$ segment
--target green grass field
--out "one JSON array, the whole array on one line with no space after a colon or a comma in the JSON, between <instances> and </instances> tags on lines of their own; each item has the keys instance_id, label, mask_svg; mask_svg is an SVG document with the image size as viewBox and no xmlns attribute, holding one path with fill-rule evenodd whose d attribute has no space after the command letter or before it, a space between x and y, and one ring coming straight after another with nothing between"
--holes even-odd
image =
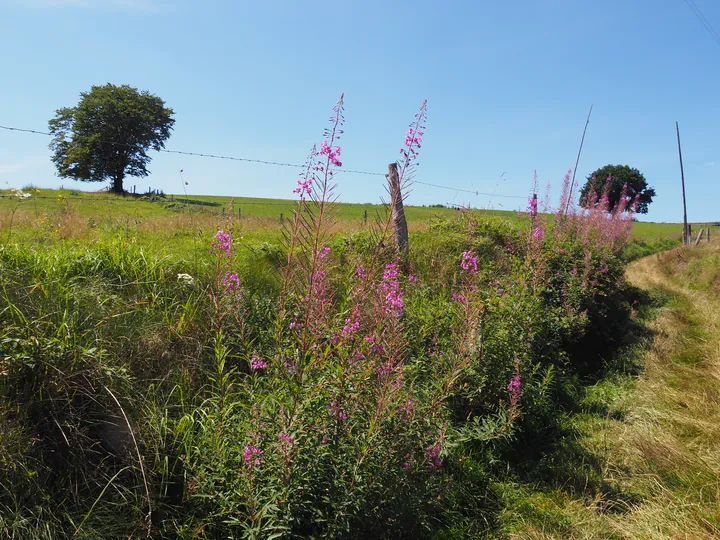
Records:
<instances>
[{"instance_id":1,"label":"green grass field","mask_svg":"<svg viewBox=\"0 0 720 540\"><path fill-rule=\"evenodd\" d=\"M382 537L374 525L407 531L403 538L650 538L707 537L718 532L716 480L720 457L709 450L719 409L716 386L718 255L713 243L647 258L631 265L630 280L648 292L626 289L622 276L626 262L679 245L680 224L635 223L631 245L600 253L599 236L567 240L561 227L549 227L544 252L534 251L533 226L518 212L473 210L476 220L454 209L407 206L411 248L402 319L386 318L393 277L388 265L366 298L355 278L376 250L380 258L388 245L365 233L385 207L366 204L338 204L334 229L317 237L331 249L333 300L316 303L338 310L316 333L324 365L296 387L288 362L303 334L283 333L278 307L283 289L284 264L283 227L297 205L291 200L193 196L150 197L33 189L28 199L0 191L0 485L0 538L142 538L150 527L157 538L209 538L241 536L239 530L257 519L246 500L264 501L273 477L278 502L294 512L354 517L348 524L367 526L366 537ZM378 364L335 362L335 337L349 333L352 301L366 326L353 342ZM388 384L376 384L388 364L370 344L385 330L389 352L407 351L407 373ZM251 430L257 413L275 428L263 441L263 487L253 491ZM300 313L317 288L293 290L288 313ZM339 394L355 405L352 424L345 424L334 405ZM218 229L232 232L232 256L211 245ZM302 461L292 475L281 472L296 440ZM300 519L268 514L272 526L301 529ZM459 272L471 252L479 254L481 274ZM456 291L476 296L476 309L459 309ZM417 488L404 493L412 459L415 451ZM448 432L446 461L430 463ZM317 431L334 437L356 428L337 448ZM423 422L404 416L423 399ZM232 270L243 287L237 295L225 280ZM277 359L273 377L254 373ZM366 509L399 519L368 518ZM515 402L508 381L523 387ZM461 374L467 382L446 394ZM471 413L484 423L463 425ZM466 356L464 344L483 344ZM581 322L594 309L593 327ZM613 345L599 354L593 350L605 342ZM346 462L354 468L350 475L338 468ZM359 415L371 398L379 403ZM586 336L581 348L566 345ZM387 466L389 456L397 454L394 468ZM55 469L60 480L45 482ZM324 270L308 275L324 280ZM314 488L321 495L303 499Z\"/></svg>"},{"instance_id":2,"label":"green grass field","mask_svg":"<svg viewBox=\"0 0 720 540\"><path fill-rule=\"evenodd\" d=\"M0 190L0 204L1 224L7 221L7 212L40 218L45 215L60 212L73 212L80 216L109 218L113 217L130 219L170 217L180 214L202 214L204 218L228 216L231 210L233 217L253 218L263 225L271 239L281 220L291 216L296 204L295 200L260 198L169 194L164 197L154 197L132 196L120 197L108 192L88 192L65 190L31 190L31 198L20 200L7 190ZM336 218L342 223L341 229L365 226L365 213L369 224L383 207L378 204L339 203L336 207ZM458 215L458 209L407 205L405 209L408 222L411 229L423 228L435 218L452 218ZM634 224L633 238L645 240L663 238L680 239L682 225L678 223L659 223L639 221ZM487 210L472 210L479 215L513 222L519 219L517 211ZM695 231L706 224L693 224ZM713 232L720 230L717 224L712 224Z\"/></svg>"}]
</instances>

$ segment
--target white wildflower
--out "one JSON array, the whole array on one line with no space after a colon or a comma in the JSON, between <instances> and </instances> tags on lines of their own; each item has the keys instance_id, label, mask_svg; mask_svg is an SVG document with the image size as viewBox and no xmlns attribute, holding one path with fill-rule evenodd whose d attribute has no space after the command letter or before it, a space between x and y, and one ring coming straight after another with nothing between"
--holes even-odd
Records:
<instances>
[{"instance_id":1,"label":"white wildflower","mask_svg":"<svg viewBox=\"0 0 720 540\"><path fill-rule=\"evenodd\" d=\"M194 279L191 275L184 273L181 273L177 274L177 279L182 283L187 286L193 286L194 284Z\"/></svg>"}]
</instances>

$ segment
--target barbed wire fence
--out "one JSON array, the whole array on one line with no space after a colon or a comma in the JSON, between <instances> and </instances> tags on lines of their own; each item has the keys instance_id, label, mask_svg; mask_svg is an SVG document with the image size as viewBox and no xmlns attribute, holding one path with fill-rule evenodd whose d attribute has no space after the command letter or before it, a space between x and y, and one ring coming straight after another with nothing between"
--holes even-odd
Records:
<instances>
[{"instance_id":1,"label":"barbed wire fence","mask_svg":"<svg viewBox=\"0 0 720 540\"><path fill-rule=\"evenodd\" d=\"M211 159L223 160L302 169L304 165L291 163L242 157L222 155L209 153L184 151L163 148L158 151L162 153ZM519 199L528 200L528 196L482 192L478 190L414 180L413 183L429 187L451 191L457 194L462 193L478 196L488 196L492 199L497 198ZM11 132L24 133L46 136L53 136L48 132L11 126L0 125L0 130ZM171 195L173 201L210 207L221 206L217 203L184 197L176 199ZM340 169L338 173L372 176L387 177L387 173L349 169ZM288 199L288 202L250 202L242 201L239 205L285 206L290 205L294 202ZM76 201L108 200L103 198L81 197L64 197ZM105 144L124 146L130 146L126 143L104 140L96 141ZM149 188L145 194L149 197L158 197L159 193ZM35 197L39 198L55 198L53 197ZM447 205L452 208L458 205Z\"/></svg>"}]
</instances>

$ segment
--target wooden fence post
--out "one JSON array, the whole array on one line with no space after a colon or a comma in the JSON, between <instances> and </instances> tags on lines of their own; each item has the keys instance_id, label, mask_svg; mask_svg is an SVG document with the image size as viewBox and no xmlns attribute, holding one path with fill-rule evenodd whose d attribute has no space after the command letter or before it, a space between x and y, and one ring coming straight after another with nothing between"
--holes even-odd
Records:
<instances>
[{"instance_id":1,"label":"wooden fence post","mask_svg":"<svg viewBox=\"0 0 720 540\"><path fill-rule=\"evenodd\" d=\"M391 209L394 228L396 245L400 251L401 257L406 258L409 246L408 229L403 204L403 198L399 182L398 167L397 163L392 163L388 165L388 174L389 190L391 197Z\"/></svg>"},{"instance_id":2,"label":"wooden fence post","mask_svg":"<svg viewBox=\"0 0 720 540\"><path fill-rule=\"evenodd\" d=\"M241 208L238 208L238 219L241 219Z\"/></svg>"},{"instance_id":3,"label":"wooden fence post","mask_svg":"<svg viewBox=\"0 0 720 540\"><path fill-rule=\"evenodd\" d=\"M704 230L702 227L698 233L694 246L697 247L702 237Z\"/></svg>"},{"instance_id":4,"label":"wooden fence post","mask_svg":"<svg viewBox=\"0 0 720 540\"><path fill-rule=\"evenodd\" d=\"M708 242L710 242L710 228L708 227L707 231L707 235L706 240Z\"/></svg>"},{"instance_id":5,"label":"wooden fence post","mask_svg":"<svg viewBox=\"0 0 720 540\"><path fill-rule=\"evenodd\" d=\"M367 226L367 210L364 210L363 218L365 226L366 224Z\"/></svg>"},{"instance_id":6,"label":"wooden fence post","mask_svg":"<svg viewBox=\"0 0 720 540\"><path fill-rule=\"evenodd\" d=\"M283 213L280 213L280 223L283 223L284 220Z\"/></svg>"}]
</instances>

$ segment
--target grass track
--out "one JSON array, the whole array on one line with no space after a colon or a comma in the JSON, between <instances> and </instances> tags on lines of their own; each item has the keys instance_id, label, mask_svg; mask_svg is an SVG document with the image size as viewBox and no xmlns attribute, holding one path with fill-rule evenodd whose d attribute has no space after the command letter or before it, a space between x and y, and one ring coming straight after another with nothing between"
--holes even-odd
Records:
<instances>
[{"instance_id":1,"label":"grass track","mask_svg":"<svg viewBox=\"0 0 720 540\"><path fill-rule=\"evenodd\" d=\"M506 486L505 495L509 507L504 516L512 538L637 539L720 538L720 400L720 244L709 243L696 248L678 248L634 262L627 271L629 281L651 294L654 306L639 314L651 333L625 352L620 372L588 389L582 412L567 419L577 435L559 445L549 462L556 460L573 445L577 445L569 459L577 462L565 485L549 486L545 484ZM584 489L572 490L572 473L584 479ZM636 366L642 366L638 377L632 376ZM556 474L563 465L554 462Z\"/></svg>"}]
</instances>

